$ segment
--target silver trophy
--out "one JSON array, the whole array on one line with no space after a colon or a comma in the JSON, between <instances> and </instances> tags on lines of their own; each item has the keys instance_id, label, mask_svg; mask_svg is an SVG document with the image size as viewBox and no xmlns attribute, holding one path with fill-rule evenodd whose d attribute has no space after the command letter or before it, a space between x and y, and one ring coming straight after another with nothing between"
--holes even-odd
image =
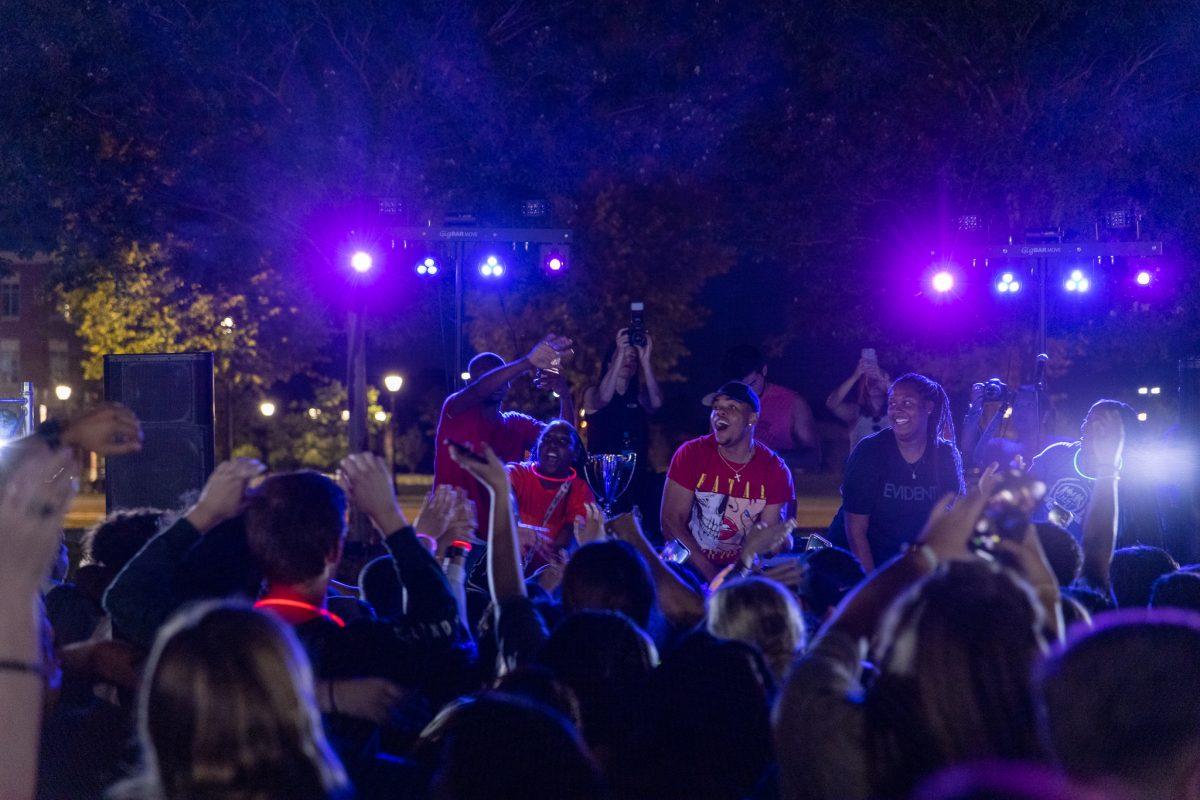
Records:
<instances>
[{"instance_id":1,"label":"silver trophy","mask_svg":"<svg viewBox=\"0 0 1200 800\"><path fill-rule=\"evenodd\" d=\"M616 502L629 487L635 471L637 456L635 452L622 454L596 454L588 457L585 470L587 481L607 517L611 517Z\"/></svg>"}]
</instances>

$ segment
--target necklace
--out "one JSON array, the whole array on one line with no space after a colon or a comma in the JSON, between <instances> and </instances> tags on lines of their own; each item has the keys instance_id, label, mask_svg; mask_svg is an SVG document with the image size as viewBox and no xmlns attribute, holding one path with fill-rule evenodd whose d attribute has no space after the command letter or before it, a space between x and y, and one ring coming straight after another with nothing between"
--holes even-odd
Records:
<instances>
[{"instance_id":1,"label":"necklace","mask_svg":"<svg viewBox=\"0 0 1200 800\"><path fill-rule=\"evenodd\" d=\"M575 468L570 468L569 473L567 476L560 478L555 478L542 474L536 467L531 464L530 469L536 477L547 482L562 483L574 479L577 475Z\"/></svg>"},{"instance_id":2,"label":"necklace","mask_svg":"<svg viewBox=\"0 0 1200 800\"><path fill-rule=\"evenodd\" d=\"M718 456L723 462L735 475L735 482L741 482L741 473L753 460L757 450L752 450L750 457L747 461L739 465L726 459L718 447L716 452Z\"/></svg>"}]
</instances>

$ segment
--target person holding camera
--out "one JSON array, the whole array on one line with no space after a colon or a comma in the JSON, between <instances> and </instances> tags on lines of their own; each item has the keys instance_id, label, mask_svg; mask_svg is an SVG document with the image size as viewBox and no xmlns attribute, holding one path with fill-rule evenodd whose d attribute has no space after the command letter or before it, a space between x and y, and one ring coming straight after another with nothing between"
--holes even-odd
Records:
<instances>
[{"instance_id":1,"label":"person holding camera","mask_svg":"<svg viewBox=\"0 0 1200 800\"><path fill-rule=\"evenodd\" d=\"M969 406L963 422L961 448L965 465L969 469L995 462L1005 465L1017 463L1018 458L1027 462L1037 450L1038 416L1037 391L1034 386L1025 385L1014 391L997 376L972 385Z\"/></svg>"},{"instance_id":2,"label":"person holding camera","mask_svg":"<svg viewBox=\"0 0 1200 800\"><path fill-rule=\"evenodd\" d=\"M925 376L911 372L893 382L887 404L892 427L863 438L847 460L842 487L843 504L839 516L843 517L850 548L868 573L897 554L916 537L940 498L950 493L963 494L965 490L961 458L957 448L948 397L940 384Z\"/></svg>"},{"instance_id":3,"label":"person holding camera","mask_svg":"<svg viewBox=\"0 0 1200 800\"><path fill-rule=\"evenodd\" d=\"M653 339L646 330L632 327L619 330L602 363L600 383L586 389L583 398L583 406L586 415L588 448L593 453L631 453L636 455L635 471L628 490L618 501L615 510L619 512L627 511L635 505L651 508L657 506L658 498L652 496L652 484L649 460L649 419L663 404L662 393L652 365Z\"/></svg>"},{"instance_id":4,"label":"person holding camera","mask_svg":"<svg viewBox=\"0 0 1200 800\"><path fill-rule=\"evenodd\" d=\"M825 406L843 422L849 426L850 450L854 449L863 438L888 428L891 424L887 414L887 399L890 377L879 365L874 348L865 348L853 373L828 396ZM850 399L853 391L855 399Z\"/></svg>"}]
</instances>

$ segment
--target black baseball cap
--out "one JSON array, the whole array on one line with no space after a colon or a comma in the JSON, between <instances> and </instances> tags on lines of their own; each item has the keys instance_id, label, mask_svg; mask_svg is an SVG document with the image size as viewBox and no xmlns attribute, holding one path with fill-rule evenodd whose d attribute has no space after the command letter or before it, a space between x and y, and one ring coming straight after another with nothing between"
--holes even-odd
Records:
<instances>
[{"instance_id":1,"label":"black baseball cap","mask_svg":"<svg viewBox=\"0 0 1200 800\"><path fill-rule=\"evenodd\" d=\"M712 396L714 402L717 397L724 396L736 401L749 405L758 414L761 410L761 404L758 396L748 385L740 381L729 381L722 385Z\"/></svg>"}]
</instances>

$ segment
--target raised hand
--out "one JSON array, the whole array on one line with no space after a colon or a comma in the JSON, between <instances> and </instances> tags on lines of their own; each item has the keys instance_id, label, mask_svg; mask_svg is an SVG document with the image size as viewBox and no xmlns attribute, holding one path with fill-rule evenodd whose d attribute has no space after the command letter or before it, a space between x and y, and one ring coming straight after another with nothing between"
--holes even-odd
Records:
<instances>
[{"instance_id":1,"label":"raised hand","mask_svg":"<svg viewBox=\"0 0 1200 800\"><path fill-rule=\"evenodd\" d=\"M575 541L581 546L604 539L606 535L604 513L596 503L589 503L584 506L585 516L576 516L573 523Z\"/></svg>"},{"instance_id":2,"label":"raised hand","mask_svg":"<svg viewBox=\"0 0 1200 800\"><path fill-rule=\"evenodd\" d=\"M954 502L957 495L953 493L945 495L937 502L925 527L917 539L918 543L929 547L939 561L964 559L972 557L970 542L975 532L975 527L989 497L976 489ZM953 508L946 508L953 501Z\"/></svg>"},{"instance_id":3,"label":"raised hand","mask_svg":"<svg viewBox=\"0 0 1200 800\"><path fill-rule=\"evenodd\" d=\"M563 360L573 354L572 346L573 342L570 338L553 334L549 334L529 352L527 359L536 369L555 369L560 367Z\"/></svg>"},{"instance_id":4,"label":"raised hand","mask_svg":"<svg viewBox=\"0 0 1200 800\"><path fill-rule=\"evenodd\" d=\"M750 564L756 556L770 554L782 545L795 528L797 523L791 518L768 525L758 525L748 532L744 541L741 559L744 564Z\"/></svg>"},{"instance_id":5,"label":"raised hand","mask_svg":"<svg viewBox=\"0 0 1200 800\"><path fill-rule=\"evenodd\" d=\"M382 534L389 535L406 526L407 522L396 499L394 481L388 464L379 456L369 453L355 453L344 458L340 464L343 482L355 507L369 517Z\"/></svg>"},{"instance_id":6,"label":"raised hand","mask_svg":"<svg viewBox=\"0 0 1200 800\"><path fill-rule=\"evenodd\" d=\"M142 446L143 435L139 421L130 410L117 403L105 403L91 409L78 418L67 423L61 437L64 444L95 452L104 456L115 456L139 451Z\"/></svg>"},{"instance_id":7,"label":"raised hand","mask_svg":"<svg viewBox=\"0 0 1200 800\"><path fill-rule=\"evenodd\" d=\"M444 484L435 488L427 497L414 523L414 527L418 535L424 535L435 541L440 540L449 526L452 516L456 509L456 498L453 492L453 487Z\"/></svg>"},{"instance_id":8,"label":"raised hand","mask_svg":"<svg viewBox=\"0 0 1200 800\"><path fill-rule=\"evenodd\" d=\"M640 361L644 366L650 363L653 346L653 337L647 332L645 335L645 345L635 347Z\"/></svg>"},{"instance_id":9,"label":"raised hand","mask_svg":"<svg viewBox=\"0 0 1200 800\"><path fill-rule=\"evenodd\" d=\"M0 562L0 596L12 592L14 597L28 600L45 578L58 554L62 535L62 521L76 488L73 453L66 448L52 453L43 449L24 457L19 468L0 489Z\"/></svg>"},{"instance_id":10,"label":"raised hand","mask_svg":"<svg viewBox=\"0 0 1200 800\"><path fill-rule=\"evenodd\" d=\"M265 465L253 459L241 458L223 462L215 469L203 488L199 500L186 514L186 518L202 535L222 522L238 515L245 509L247 491L250 481L265 471Z\"/></svg>"}]
</instances>

